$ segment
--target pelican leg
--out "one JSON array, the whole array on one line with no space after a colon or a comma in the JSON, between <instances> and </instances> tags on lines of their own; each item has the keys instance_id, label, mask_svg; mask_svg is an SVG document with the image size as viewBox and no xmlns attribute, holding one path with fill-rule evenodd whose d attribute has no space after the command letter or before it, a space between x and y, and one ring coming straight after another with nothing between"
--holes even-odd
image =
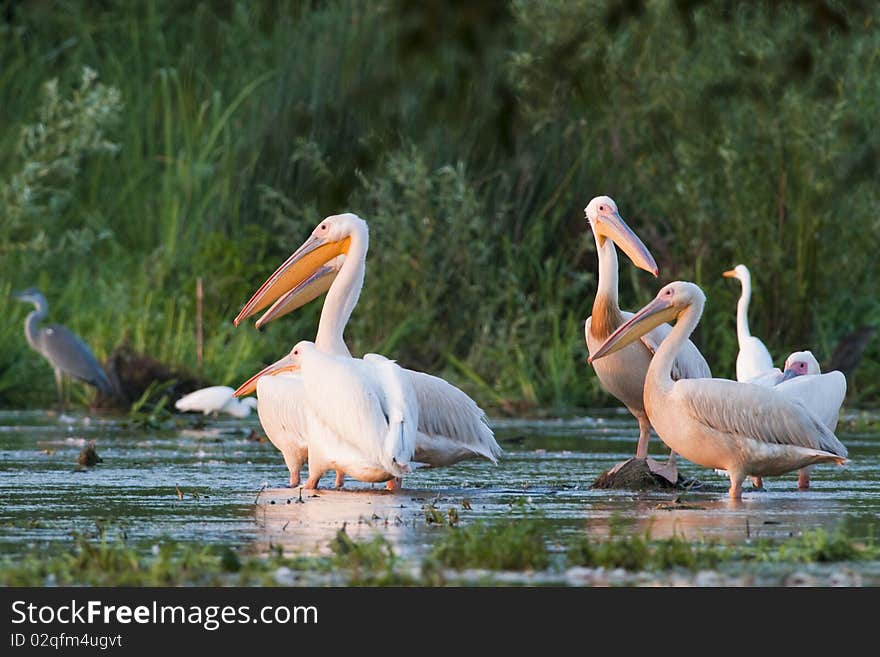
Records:
<instances>
[{"instance_id":1,"label":"pelican leg","mask_svg":"<svg viewBox=\"0 0 880 657\"><path fill-rule=\"evenodd\" d=\"M662 477L671 483L676 484L678 480L678 474L675 457L675 453L671 451L669 458L666 463L662 464L648 456L648 447L651 431L651 425L646 415L638 413L637 417L639 424L640 432L636 458L646 459L646 465L651 472Z\"/></svg>"},{"instance_id":2,"label":"pelican leg","mask_svg":"<svg viewBox=\"0 0 880 657\"><path fill-rule=\"evenodd\" d=\"M758 476L753 476L752 479L753 486L758 489L763 489L763 481L762 477Z\"/></svg>"},{"instance_id":3,"label":"pelican leg","mask_svg":"<svg viewBox=\"0 0 880 657\"><path fill-rule=\"evenodd\" d=\"M318 482L328 469L326 463L313 458L310 450L309 459L309 465L308 469L309 475L304 488L310 490L318 489Z\"/></svg>"},{"instance_id":4,"label":"pelican leg","mask_svg":"<svg viewBox=\"0 0 880 657\"><path fill-rule=\"evenodd\" d=\"M302 461L294 452L283 451L282 454L290 474L289 482L290 488L299 487L301 475Z\"/></svg>"},{"instance_id":5,"label":"pelican leg","mask_svg":"<svg viewBox=\"0 0 880 657\"><path fill-rule=\"evenodd\" d=\"M336 470L335 488L339 489L343 488L344 484L344 480L345 474L342 470Z\"/></svg>"},{"instance_id":6,"label":"pelican leg","mask_svg":"<svg viewBox=\"0 0 880 657\"><path fill-rule=\"evenodd\" d=\"M742 473L729 471L728 473L730 478L731 484L729 491L729 497L733 500L742 500L742 484L746 476Z\"/></svg>"},{"instance_id":7,"label":"pelican leg","mask_svg":"<svg viewBox=\"0 0 880 657\"><path fill-rule=\"evenodd\" d=\"M811 467L807 466L808 467L801 468L798 472L798 490L808 490L810 486Z\"/></svg>"},{"instance_id":8,"label":"pelican leg","mask_svg":"<svg viewBox=\"0 0 880 657\"><path fill-rule=\"evenodd\" d=\"M386 482L386 490L391 491L397 491L401 489L402 483L402 477L394 477Z\"/></svg>"},{"instance_id":9,"label":"pelican leg","mask_svg":"<svg viewBox=\"0 0 880 657\"><path fill-rule=\"evenodd\" d=\"M318 483L320 479L324 472L316 473L312 473L310 469L309 476L304 487L305 489L310 490L314 490L318 488Z\"/></svg>"},{"instance_id":10,"label":"pelican leg","mask_svg":"<svg viewBox=\"0 0 880 657\"><path fill-rule=\"evenodd\" d=\"M650 423L646 415L642 413L638 413L637 418L639 425L639 438L637 446L636 458L643 459L648 457L648 445L650 437L651 427Z\"/></svg>"}]
</instances>

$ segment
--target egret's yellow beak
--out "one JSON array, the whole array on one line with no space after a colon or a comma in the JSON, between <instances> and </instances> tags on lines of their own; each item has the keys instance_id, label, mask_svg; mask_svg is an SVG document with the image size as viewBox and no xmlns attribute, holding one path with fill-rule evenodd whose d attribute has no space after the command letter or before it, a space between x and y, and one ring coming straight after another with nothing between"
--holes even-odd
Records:
<instances>
[{"instance_id":1,"label":"egret's yellow beak","mask_svg":"<svg viewBox=\"0 0 880 657\"><path fill-rule=\"evenodd\" d=\"M274 303L255 323L256 328L260 329L266 324L305 305L328 290L338 274L339 266L326 264L318 268L313 274L289 291L281 295ZM346 257L341 255L337 259L343 259Z\"/></svg>"},{"instance_id":2,"label":"egret's yellow beak","mask_svg":"<svg viewBox=\"0 0 880 657\"><path fill-rule=\"evenodd\" d=\"M722 273L723 278L724 277L733 278L737 278L737 275L735 270L727 270Z\"/></svg>"},{"instance_id":3,"label":"egret's yellow beak","mask_svg":"<svg viewBox=\"0 0 880 657\"><path fill-rule=\"evenodd\" d=\"M237 326L240 322L273 303L286 293L293 290L316 273L325 264L338 255L347 254L350 244L350 237L335 241L312 236L300 247L273 273L244 306L232 323ZM299 306L283 304L286 309L282 312L273 314L273 319ZM316 297L320 291L307 298L304 294L299 299L306 298L300 305Z\"/></svg>"},{"instance_id":4,"label":"egret's yellow beak","mask_svg":"<svg viewBox=\"0 0 880 657\"><path fill-rule=\"evenodd\" d=\"M657 265L651 253L640 239L628 226L617 212L598 214L593 223L593 229L598 235L611 239L630 259L634 265L651 273L657 278L659 271Z\"/></svg>"},{"instance_id":5,"label":"egret's yellow beak","mask_svg":"<svg viewBox=\"0 0 880 657\"><path fill-rule=\"evenodd\" d=\"M236 397L240 397L255 393L258 380L264 376L270 376L280 374L286 372L294 372L299 370L299 366L295 363L289 354L270 365L251 377L240 386L233 394Z\"/></svg>"},{"instance_id":6,"label":"egret's yellow beak","mask_svg":"<svg viewBox=\"0 0 880 657\"><path fill-rule=\"evenodd\" d=\"M675 319L679 311L672 303L658 296L610 335L600 347L588 357L588 362L592 362L617 351L627 346L658 326Z\"/></svg>"}]
</instances>

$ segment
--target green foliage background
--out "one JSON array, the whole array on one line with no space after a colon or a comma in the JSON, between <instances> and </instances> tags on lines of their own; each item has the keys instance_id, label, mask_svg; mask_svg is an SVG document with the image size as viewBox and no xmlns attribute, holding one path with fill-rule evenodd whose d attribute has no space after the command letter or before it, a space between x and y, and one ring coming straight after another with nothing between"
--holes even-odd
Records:
<instances>
[{"instance_id":1,"label":"green foliage background","mask_svg":"<svg viewBox=\"0 0 880 657\"><path fill-rule=\"evenodd\" d=\"M26 347L21 329L28 307L8 299L10 290L38 284L50 300L50 319L70 326L103 358L122 340L162 360L195 368L194 279L205 278L206 378L234 385L315 331L319 303L285 318L260 335L251 327L232 328L231 319L251 293L326 215L354 210L371 224L371 246L365 290L347 334L354 353L378 350L409 366L447 375L493 409L559 408L608 403L586 361L582 330L594 296L596 258L582 209L593 195L610 194L662 267L659 282L621 260L622 306L637 309L667 280L689 279L704 287L710 300L697 339L716 375L732 376L735 357L734 309L739 287L719 274L740 261L753 271L752 329L781 361L791 350L809 348L826 361L838 337L863 324L880 325L877 254L880 250L880 8L871 2L554 1L201 2L105 0L99 3L36 0L0 5L0 369L0 407L47 404L55 395L51 369ZM855 400L877 399L880 349L875 339L849 388Z\"/></svg>"}]
</instances>

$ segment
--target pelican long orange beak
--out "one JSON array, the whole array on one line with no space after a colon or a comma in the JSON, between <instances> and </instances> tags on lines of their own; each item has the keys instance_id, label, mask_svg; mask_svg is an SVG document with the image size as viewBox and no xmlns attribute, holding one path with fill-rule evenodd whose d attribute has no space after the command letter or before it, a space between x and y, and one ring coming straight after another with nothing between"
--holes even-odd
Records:
<instances>
[{"instance_id":1,"label":"pelican long orange beak","mask_svg":"<svg viewBox=\"0 0 880 657\"><path fill-rule=\"evenodd\" d=\"M339 255L326 264L319 267L313 274L289 291L281 295L263 315L254 324L259 329L268 323L305 305L322 294L329 290L338 273L345 256Z\"/></svg>"},{"instance_id":2,"label":"pelican long orange beak","mask_svg":"<svg viewBox=\"0 0 880 657\"><path fill-rule=\"evenodd\" d=\"M236 397L240 397L255 393L258 380L264 376L270 376L288 372L294 372L299 370L299 366L295 364L289 354L270 365L251 377L235 390L233 394Z\"/></svg>"},{"instance_id":3,"label":"pelican long orange beak","mask_svg":"<svg viewBox=\"0 0 880 657\"><path fill-rule=\"evenodd\" d=\"M593 361L618 351L634 342L661 324L672 321L677 317L679 310L670 302L665 299L657 297L639 311L631 318L610 335L600 347L587 359L591 364Z\"/></svg>"},{"instance_id":4,"label":"pelican long orange beak","mask_svg":"<svg viewBox=\"0 0 880 657\"><path fill-rule=\"evenodd\" d=\"M618 212L599 214L593 223L593 229L600 235L610 239L629 257L633 264L657 277L660 272L651 253L637 235L627 225Z\"/></svg>"},{"instance_id":5,"label":"pelican long orange beak","mask_svg":"<svg viewBox=\"0 0 880 657\"><path fill-rule=\"evenodd\" d=\"M737 274L735 270L727 270L722 273L723 278L724 277L733 278L737 278Z\"/></svg>"},{"instance_id":6,"label":"pelican long orange beak","mask_svg":"<svg viewBox=\"0 0 880 657\"><path fill-rule=\"evenodd\" d=\"M237 326L245 319L265 308L312 277L323 266L336 256L347 254L350 243L350 237L334 241L312 235L274 272L245 305L232 323ZM272 318L278 317L300 306L289 304L283 304L285 311L273 313ZM327 289L324 288L298 305L308 302ZM307 294L298 298L305 298Z\"/></svg>"}]
</instances>

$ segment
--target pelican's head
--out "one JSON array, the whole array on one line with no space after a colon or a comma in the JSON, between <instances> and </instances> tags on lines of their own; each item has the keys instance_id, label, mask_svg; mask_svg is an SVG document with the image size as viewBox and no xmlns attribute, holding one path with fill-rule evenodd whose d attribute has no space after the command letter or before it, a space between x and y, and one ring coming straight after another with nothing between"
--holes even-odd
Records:
<instances>
[{"instance_id":1,"label":"pelican's head","mask_svg":"<svg viewBox=\"0 0 880 657\"><path fill-rule=\"evenodd\" d=\"M612 240L630 259L636 266L650 272L656 277L659 271L653 256L635 233L629 228L620 215L615 201L607 196L599 196L592 199L585 209L585 214L595 235L599 247L603 246L606 238Z\"/></svg>"},{"instance_id":2,"label":"pelican's head","mask_svg":"<svg viewBox=\"0 0 880 657\"><path fill-rule=\"evenodd\" d=\"M782 381L788 380L797 376L821 374L821 369L817 360L810 350L791 353L785 362Z\"/></svg>"},{"instance_id":3,"label":"pelican's head","mask_svg":"<svg viewBox=\"0 0 880 657\"><path fill-rule=\"evenodd\" d=\"M609 336L596 352L590 355L589 362L620 350L662 324L677 320L681 314L690 308L695 306L701 313L705 300L705 294L698 286L689 282L677 281L668 284L661 289L655 298Z\"/></svg>"},{"instance_id":4,"label":"pelican's head","mask_svg":"<svg viewBox=\"0 0 880 657\"><path fill-rule=\"evenodd\" d=\"M240 322L273 303L256 324L258 329L268 322L296 309L327 291L335 278L350 247L352 239L356 237L365 242L368 238L367 223L352 212L327 217L318 224L309 237L266 281L244 306L233 322L237 326Z\"/></svg>"},{"instance_id":5,"label":"pelican's head","mask_svg":"<svg viewBox=\"0 0 880 657\"><path fill-rule=\"evenodd\" d=\"M743 264L738 264L734 269L723 272L723 277L736 278L741 282L743 286L750 286L751 282L750 273L749 269Z\"/></svg>"},{"instance_id":6,"label":"pelican's head","mask_svg":"<svg viewBox=\"0 0 880 657\"><path fill-rule=\"evenodd\" d=\"M253 393L256 389L258 380L262 377L295 372L300 371L303 357L314 351L315 347L314 343L309 341L301 341L295 345L287 355L270 365L251 377L245 382L233 393L235 397L242 397Z\"/></svg>"}]
</instances>

